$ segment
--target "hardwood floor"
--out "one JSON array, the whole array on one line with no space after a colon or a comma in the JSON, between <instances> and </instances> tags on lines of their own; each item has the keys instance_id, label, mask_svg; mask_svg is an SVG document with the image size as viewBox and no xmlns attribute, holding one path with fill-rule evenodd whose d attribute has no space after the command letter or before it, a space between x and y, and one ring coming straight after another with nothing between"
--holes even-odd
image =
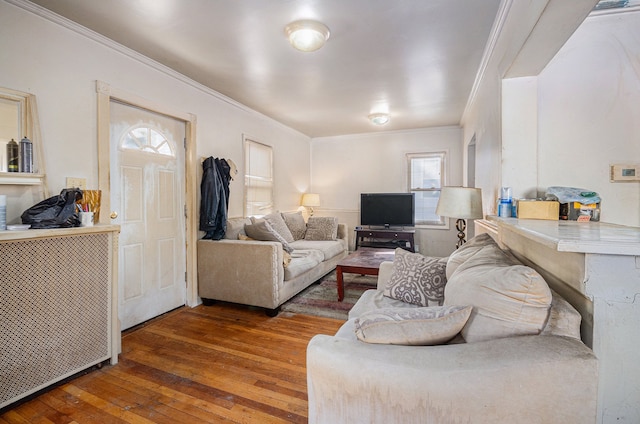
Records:
<instances>
[{"instance_id":1,"label":"hardwood floor","mask_svg":"<svg viewBox=\"0 0 640 424\"><path fill-rule=\"evenodd\" d=\"M181 308L124 334L118 365L105 366L53 389L0 415L0 423L210 423L226 422L247 423L307 423L306 358L306 345L314 334L334 334L343 322L332 319L283 313L274 318L267 317L263 310L220 303L210 307Z\"/></svg>"}]
</instances>

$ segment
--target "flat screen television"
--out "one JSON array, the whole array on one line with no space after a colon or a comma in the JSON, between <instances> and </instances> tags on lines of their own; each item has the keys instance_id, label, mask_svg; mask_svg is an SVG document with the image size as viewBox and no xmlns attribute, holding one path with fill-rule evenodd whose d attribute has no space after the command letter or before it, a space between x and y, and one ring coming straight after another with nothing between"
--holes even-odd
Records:
<instances>
[{"instance_id":1,"label":"flat screen television","mask_svg":"<svg viewBox=\"0 0 640 424\"><path fill-rule=\"evenodd\" d=\"M360 214L360 221L361 225L390 227L405 227L414 226L415 197L414 193L361 193Z\"/></svg>"}]
</instances>

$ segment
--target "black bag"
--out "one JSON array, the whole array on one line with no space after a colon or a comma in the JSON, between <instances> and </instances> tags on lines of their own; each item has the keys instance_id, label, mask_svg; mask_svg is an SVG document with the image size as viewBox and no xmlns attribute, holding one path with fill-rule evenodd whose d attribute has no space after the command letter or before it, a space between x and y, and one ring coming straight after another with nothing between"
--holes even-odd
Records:
<instances>
[{"instance_id":1,"label":"black bag","mask_svg":"<svg viewBox=\"0 0 640 424\"><path fill-rule=\"evenodd\" d=\"M82 199L82 190L75 188L61 190L60 195L51 197L42 201L23 212L21 219L23 224L30 224L32 229L60 228L65 227L73 227L81 225L77 211L76 201Z\"/></svg>"}]
</instances>

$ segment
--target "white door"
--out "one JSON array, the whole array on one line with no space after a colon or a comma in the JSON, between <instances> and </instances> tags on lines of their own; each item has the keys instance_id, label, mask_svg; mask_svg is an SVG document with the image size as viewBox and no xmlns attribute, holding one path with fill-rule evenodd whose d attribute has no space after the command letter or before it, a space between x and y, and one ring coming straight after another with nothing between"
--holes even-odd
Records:
<instances>
[{"instance_id":1,"label":"white door","mask_svg":"<svg viewBox=\"0 0 640 424\"><path fill-rule=\"evenodd\" d=\"M185 304L186 288L185 274L186 270L184 202L185 184L184 144L186 125L183 121L114 101L110 101L110 143L111 161L110 170L111 202L112 208L118 215L113 222L121 226L119 241L119 314L122 330L126 329Z\"/></svg>"}]
</instances>

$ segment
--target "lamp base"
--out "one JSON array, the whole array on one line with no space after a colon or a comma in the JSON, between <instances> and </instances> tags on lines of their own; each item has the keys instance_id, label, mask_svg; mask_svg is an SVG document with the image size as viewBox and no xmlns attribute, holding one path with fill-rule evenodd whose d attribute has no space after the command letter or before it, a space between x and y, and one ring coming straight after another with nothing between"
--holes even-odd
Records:
<instances>
[{"instance_id":1,"label":"lamp base","mask_svg":"<svg viewBox=\"0 0 640 424\"><path fill-rule=\"evenodd\" d=\"M456 228L458 231L458 240L456 244L456 249L460 248L462 245L466 243L465 237L466 221L463 219L457 219L456 222Z\"/></svg>"}]
</instances>

